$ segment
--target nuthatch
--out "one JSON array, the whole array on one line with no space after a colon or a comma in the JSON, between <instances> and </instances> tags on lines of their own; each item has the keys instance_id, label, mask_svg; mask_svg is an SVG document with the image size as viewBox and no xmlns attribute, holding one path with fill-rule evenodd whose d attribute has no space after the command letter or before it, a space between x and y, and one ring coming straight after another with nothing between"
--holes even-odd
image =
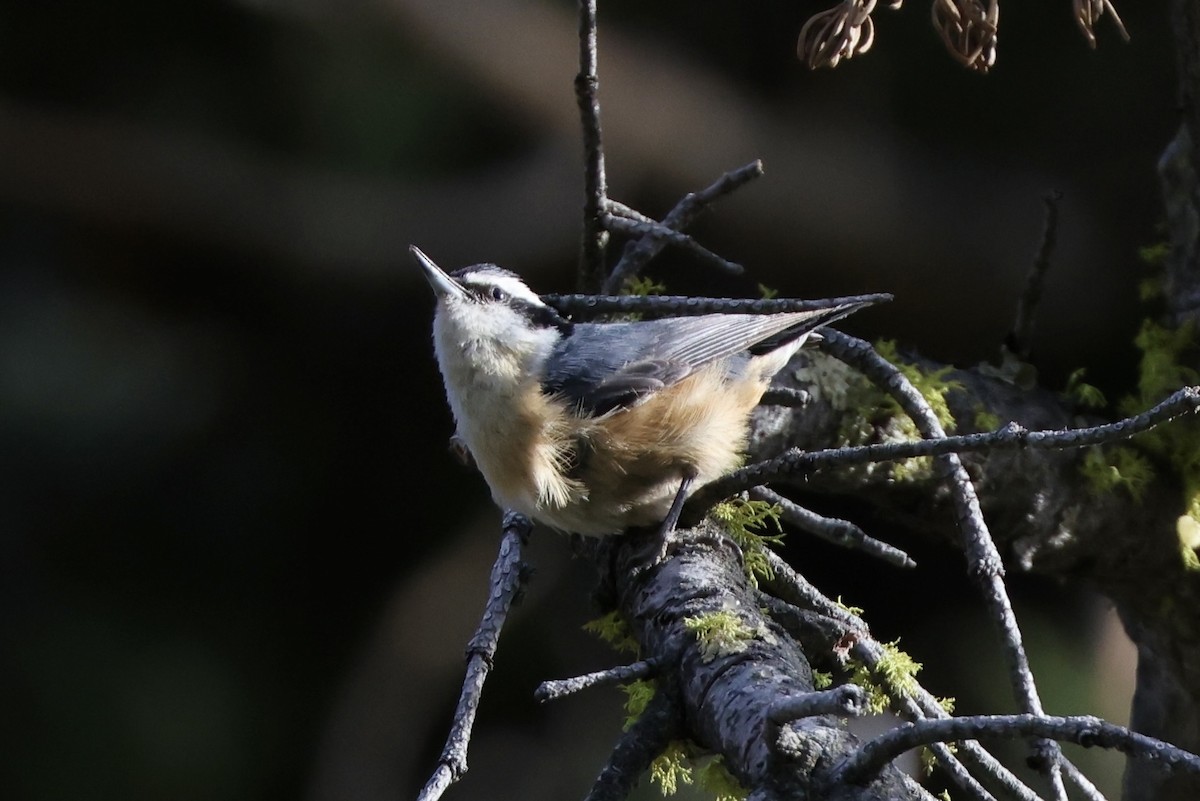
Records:
<instances>
[{"instance_id":1,"label":"nuthatch","mask_svg":"<svg viewBox=\"0 0 1200 801\"><path fill-rule=\"evenodd\" d=\"M414 245L412 251L438 298L433 330L436 355L457 428L456 437L469 451L498 504L558 529L588 535L616 534L630 527L662 523L664 533L674 529L690 486L709 482L739 467L746 446L749 416L772 380L815 329L870 304L862 301L822 309L771 314L712 314L631 322L572 323L546 304L513 273L490 264L473 265L448 275Z\"/></svg>"}]
</instances>

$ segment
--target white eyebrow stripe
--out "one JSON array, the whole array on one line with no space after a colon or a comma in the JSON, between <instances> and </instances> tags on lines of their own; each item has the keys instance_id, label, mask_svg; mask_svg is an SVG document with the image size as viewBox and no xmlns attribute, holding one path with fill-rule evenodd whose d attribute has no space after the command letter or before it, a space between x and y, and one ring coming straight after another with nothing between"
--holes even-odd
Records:
<instances>
[{"instance_id":1,"label":"white eyebrow stripe","mask_svg":"<svg viewBox=\"0 0 1200 801\"><path fill-rule=\"evenodd\" d=\"M462 282L469 286L494 286L498 287L511 297L539 306L545 305L541 298L519 279L514 276L493 272L482 272L470 273L461 277Z\"/></svg>"}]
</instances>

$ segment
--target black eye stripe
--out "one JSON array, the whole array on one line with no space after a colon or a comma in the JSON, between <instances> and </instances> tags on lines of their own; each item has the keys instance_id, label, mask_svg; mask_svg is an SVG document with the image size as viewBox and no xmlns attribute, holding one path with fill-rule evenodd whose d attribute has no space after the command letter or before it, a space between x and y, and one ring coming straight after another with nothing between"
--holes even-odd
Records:
<instances>
[{"instance_id":1,"label":"black eye stripe","mask_svg":"<svg viewBox=\"0 0 1200 801\"><path fill-rule=\"evenodd\" d=\"M556 310L548 306L534 303L511 295L507 291L493 283L459 279L461 283L475 301L486 304L502 304L517 312L536 327L547 328L553 327L565 334L571 330L572 324L561 316ZM497 298L493 294L493 290L499 290L501 297Z\"/></svg>"},{"instance_id":2,"label":"black eye stripe","mask_svg":"<svg viewBox=\"0 0 1200 801\"><path fill-rule=\"evenodd\" d=\"M503 288L491 283L483 282L476 282L468 280L459 282L475 300L482 302L510 302L513 298Z\"/></svg>"}]
</instances>

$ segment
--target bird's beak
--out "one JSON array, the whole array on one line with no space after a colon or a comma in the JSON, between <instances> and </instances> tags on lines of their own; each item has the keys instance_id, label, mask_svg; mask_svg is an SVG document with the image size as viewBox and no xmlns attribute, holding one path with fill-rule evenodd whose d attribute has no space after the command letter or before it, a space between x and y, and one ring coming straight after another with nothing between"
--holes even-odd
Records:
<instances>
[{"instance_id":1,"label":"bird's beak","mask_svg":"<svg viewBox=\"0 0 1200 801\"><path fill-rule=\"evenodd\" d=\"M464 288L452 277L444 271L418 248L414 245L410 245L410 251L418 264L422 269L431 287L440 300L452 297L466 298L468 294Z\"/></svg>"}]
</instances>

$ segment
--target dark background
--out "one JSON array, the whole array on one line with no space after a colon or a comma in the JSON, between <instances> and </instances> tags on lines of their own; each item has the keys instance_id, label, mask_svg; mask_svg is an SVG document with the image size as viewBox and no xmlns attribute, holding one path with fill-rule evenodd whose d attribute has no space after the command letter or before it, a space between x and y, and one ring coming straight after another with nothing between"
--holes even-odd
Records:
<instances>
[{"instance_id":1,"label":"dark background","mask_svg":"<svg viewBox=\"0 0 1200 801\"><path fill-rule=\"evenodd\" d=\"M577 50L570 2L271 1L79 2L0 3L0 689L0 786L17 799L386 799L414 797L441 747L496 541L498 516L481 482L446 454L451 426L428 340L433 300L405 252L415 242L447 268L487 259L520 271L540 291L572 288L581 209L581 153L572 88ZM795 297L891 290L897 301L846 323L856 334L894 337L932 357L967 365L995 357L1041 234L1045 192L1063 192L1059 245L1042 306L1034 359L1046 386L1059 387L1076 366L1116 398L1132 383L1140 247L1160 239L1155 161L1177 126L1172 61L1163 3L1120 3L1132 40L1124 45L1106 19L1098 27L1101 49L1089 51L1064 3L1005 2L998 65L988 77L966 72L944 52L922 4L878 11L875 49L833 71L809 72L793 56L799 27L822 3L601 2L601 90L612 196L656 216L724 171L762 157L767 176L719 205L697 230L701 242L749 268L750 280L732 281L686 259L667 257L653 271L673 292L754 294L757 280ZM529 697L538 680L598 669L620 659L582 633L591 578L556 535L540 533L531 550L539 574L504 640L483 707L469 778L447 798L581 797L620 729L620 695L610 689L541 709ZM905 575L792 534L788 557L829 593L864 607L880 638L903 637L934 693L959 696L963 711L1011 709L996 651L954 554L901 538L922 566ZM1102 601L1019 580L1016 598L1050 712L1125 715L1132 665ZM1118 762L1098 769L1110 788Z\"/></svg>"}]
</instances>

